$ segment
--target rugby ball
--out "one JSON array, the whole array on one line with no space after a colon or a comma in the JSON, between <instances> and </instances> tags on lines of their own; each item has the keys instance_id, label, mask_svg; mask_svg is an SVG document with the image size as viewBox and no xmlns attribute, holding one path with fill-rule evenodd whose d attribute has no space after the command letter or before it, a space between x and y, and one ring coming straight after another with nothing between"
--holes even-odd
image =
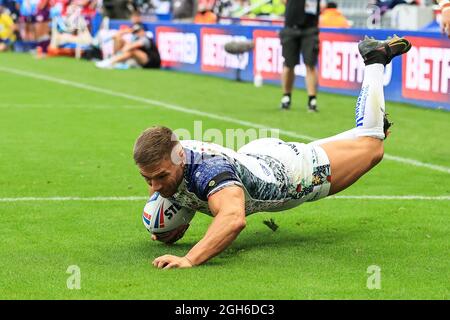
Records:
<instances>
[{"instance_id":1,"label":"rugby ball","mask_svg":"<svg viewBox=\"0 0 450 320\"><path fill-rule=\"evenodd\" d=\"M145 226L148 231L154 234L166 232L173 230L182 225L187 224L191 221L195 213L195 210L180 206L163 197L156 191L150 198L144 207L142 219Z\"/></svg>"}]
</instances>

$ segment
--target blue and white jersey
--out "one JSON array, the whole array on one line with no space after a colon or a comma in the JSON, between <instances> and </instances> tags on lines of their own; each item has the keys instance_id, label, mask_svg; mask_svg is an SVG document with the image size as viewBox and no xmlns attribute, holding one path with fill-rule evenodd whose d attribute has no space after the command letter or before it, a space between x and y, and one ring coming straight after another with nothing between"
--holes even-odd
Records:
<instances>
[{"instance_id":1,"label":"blue and white jersey","mask_svg":"<svg viewBox=\"0 0 450 320\"><path fill-rule=\"evenodd\" d=\"M186 162L183 180L175 194L169 199L178 204L211 215L207 202L209 196L228 186L239 186L243 188L245 193L245 207L247 215L262 211L279 211L294 207L306 201L312 201L326 196L329 190L330 172L329 160L322 148L298 143L289 143L276 139L260 139L247 144L237 151L214 144L191 140L185 140L181 141L186 157Z\"/></svg>"}]
</instances>

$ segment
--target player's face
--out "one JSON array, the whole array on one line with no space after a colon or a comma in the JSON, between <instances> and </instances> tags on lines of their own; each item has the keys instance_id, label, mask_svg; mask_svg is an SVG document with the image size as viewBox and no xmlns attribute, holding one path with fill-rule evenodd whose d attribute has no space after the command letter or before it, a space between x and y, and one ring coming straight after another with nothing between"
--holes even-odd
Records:
<instances>
[{"instance_id":1,"label":"player's face","mask_svg":"<svg viewBox=\"0 0 450 320\"><path fill-rule=\"evenodd\" d=\"M150 186L152 187L153 191L158 192L165 198L172 196L177 190L182 180L183 176L183 172L184 164L175 164L169 159L164 159L157 165L150 167L144 168L140 167L140 172Z\"/></svg>"}]
</instances>

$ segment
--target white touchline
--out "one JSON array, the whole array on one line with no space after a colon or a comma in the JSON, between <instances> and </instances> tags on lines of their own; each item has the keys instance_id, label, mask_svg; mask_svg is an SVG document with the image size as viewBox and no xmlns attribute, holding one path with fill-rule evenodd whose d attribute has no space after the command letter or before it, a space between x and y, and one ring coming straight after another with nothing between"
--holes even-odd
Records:
<instances>
[{"instance_id":1,"label":"white touchline","mask_svg":"<svg viewBox=\"0 0 450 320\"><path fill-rule=\"evenodd\" d=\"M103 88L58 78L22 70L4 67L0 67L0 71L37 79L43 80L90 91L118 97L156 106L167 109L200 116L221 121L237 124L252 128L265 129L271 129L264 125L221 115L206 112L160 101L131 95ZM385 154L384 157L385 159L411 165L419 167L424 167L433 170L450 174L450 167L442 166L423 162L413 159L406 158ZM281 129L278 129L279 133L286 136L303 140L310 141L318 140L319 139L310 136L298 134L298 133Z\"/></svg>"},{"instance_id":2,"label":"white touchline","mask_svg":"<svg viewBox=\"0 0 450 320\"><path fill-rule=\"evenodd\" d=\"M65 197L18 197L0 198L0 202L17 202L40 201L56 202L73 201L92 201L96 202L117 201L144 201L148 200L148 197L142 196L135 196L109 197L105 196L93 197L86 197L69 196ZM396 195L392 196L386 195L344 195L340 196L331 196L324 199L331 200L346 200L350 199L361 200L413 200L436 201L450 201L450 195L434 196L410 195Z\"/></svg>"}]
</instances>

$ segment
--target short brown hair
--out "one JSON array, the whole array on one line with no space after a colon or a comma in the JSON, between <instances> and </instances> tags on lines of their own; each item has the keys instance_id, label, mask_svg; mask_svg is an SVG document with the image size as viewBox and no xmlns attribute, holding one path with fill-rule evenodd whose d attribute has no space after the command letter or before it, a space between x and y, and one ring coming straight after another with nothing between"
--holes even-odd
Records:
<instances>
[{"instance_id":1,"label":"short brown hair","mask_svg":"<svg viewBox=\"0 0 450 320\"><path fill-rule=\"evenodd\" d=\"M134 148L134 160L136 164L144 168L156 164L165 159L169 158L174 147L179 143L178 139L171 129L161 126L155 126L145 130L137 139Z\"/></svg>"}]
</instances>

